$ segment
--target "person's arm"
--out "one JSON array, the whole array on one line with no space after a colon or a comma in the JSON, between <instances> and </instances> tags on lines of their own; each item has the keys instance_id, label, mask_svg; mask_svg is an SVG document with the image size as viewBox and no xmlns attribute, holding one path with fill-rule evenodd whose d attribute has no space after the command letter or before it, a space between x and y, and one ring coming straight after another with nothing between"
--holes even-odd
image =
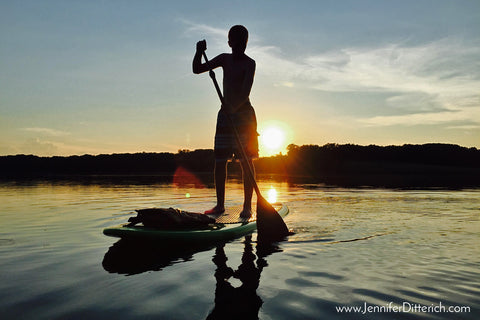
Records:
<instances>
[{"instance_id":1,"label":"person's arm","mask_svg":"<svg viewBox=\"0 0 480 320\"><path fill-rule=\"evenodd\" d=\"M206 42L207 41L203 40L198 42L196 48L196 52L193 59L192 66L193 73L198 74L208 71L209 71L209 67L213 69L217 68L217 67L221 66L221 58L222 54L210 60L208 66L206 63L202 63L202 56L204 52L206 49Z\"/></svg>"},{"instance_id":2,"label":"person's arm","mask_svg":"<svg viewBox=\"0 0 480 320\"><path fill-rule=\"evenodd\" d=\"M192 66L193 73L198 74L208 71L208 67L204 64L201 62L203 53L206 49L206 41L204 40L202 41L197 42L196 48L196 52L193 59Z\"/></svg>"}]
</instances>

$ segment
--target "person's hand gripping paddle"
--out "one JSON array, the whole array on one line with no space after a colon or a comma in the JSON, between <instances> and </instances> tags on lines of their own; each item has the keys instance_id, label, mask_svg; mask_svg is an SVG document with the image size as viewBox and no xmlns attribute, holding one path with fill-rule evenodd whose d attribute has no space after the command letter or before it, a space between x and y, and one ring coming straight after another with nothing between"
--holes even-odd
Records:
<instances>
[{"instance_id":1,"label":"person's hand gripping paddle","mask_svg":"<svg viewBox=\"0 0 480 320\"><path fill-rule=\"evenodd\" d=\"M261 194L257 184L253 173L253 169L248 161L247 162L249 167L244 169L247 177L252 183L257 196L257 221L258 237L260 241L279 241L285 238L290 233L282 218L275 209ZM223 106L226 106L224 98L216 79L214 72L209 65L209 62L204 49L203 56L209 70L209 74L213 82L218 95ZM232 127L237 145L243 159L248 159L238 133L237 129L228 112L226 112L227 116ZM204 48L206 50L206 42Z\"/></svg>"}]
</instances>

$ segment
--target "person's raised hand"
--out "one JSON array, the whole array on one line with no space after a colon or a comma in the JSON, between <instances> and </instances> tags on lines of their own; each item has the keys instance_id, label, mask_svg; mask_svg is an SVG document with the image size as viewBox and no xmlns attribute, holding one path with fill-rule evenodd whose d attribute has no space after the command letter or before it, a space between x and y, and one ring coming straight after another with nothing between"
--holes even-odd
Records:
<instances>
[{"instance_id":1,"label":"person's raised hand","mask_svg":"<svg viewBox=\"0 0 480 320\"><path fill-rule=\"evenodd\" d=\"M202 53L205 51L206 51L207 47L206 40L202 40L198 42L197 41L196 48L197 52Z\"/></svg>"}]
</instances>

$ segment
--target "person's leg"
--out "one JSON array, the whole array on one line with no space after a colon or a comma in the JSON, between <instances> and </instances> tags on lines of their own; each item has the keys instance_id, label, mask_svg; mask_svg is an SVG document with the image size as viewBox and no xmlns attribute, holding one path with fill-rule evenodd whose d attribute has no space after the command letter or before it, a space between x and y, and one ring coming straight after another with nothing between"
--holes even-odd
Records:
<instances>
[{"instance_id":1,"label":"person's leg","mask_svg":"<svg viewBox=\"0 0 480 320\"><path fill-rule=\"evenodd\" d=\"M215 164L214 173L214 177L217 200L217 203L215 207L209 210L205 211L205 214L219 215L225 211L225 186L227 174L227 162L231 157L233 152L231 148L231 136L229 130L229 126L228 119L221 108L218 113L214 143Z\"/></svg>"},{"instance_id":2,"label":"person's leg","mask_svg":"<svg viewBox=\"0 0 480 320\"><path fill-rule=\"evenodd\" d=\"M255 171L252 160L248 159L249 160L242 160L241 163L243 177L244 189L244 200L243 209L240 215L242 217L250 217L252 214L252 203L253 189L254 189L253 185L253 181L251 181L250 174L247 173L248 170L250 170L248 166L252 169L253 178L255 178Z\"/></svg>"},{"instance_id":3,"label":"person's leg","mask_svg":"<svg viewBox=\"0 0 480 320\"><path fill-rule=\"evenodd\" d=\"M222 214L225 210L225 186L227 174L227 160L216 160L215 164L214 175L216 193L217 199L217 203L215 207L210 210L205 211L205 214Z\"/></svg>"},{"instance_id":4,"label":"person's leg","mask_svg":"<svg viewBox=\"0 0 480 320\"><path fill-rule=\"evenodd\" d=\"M215 164L215 184L217 199L217 207L220 209L224 210L225 198L225 188L227 172L227 161L225 160L223 161L217 161Z\"/></svg>"}]
</instances>

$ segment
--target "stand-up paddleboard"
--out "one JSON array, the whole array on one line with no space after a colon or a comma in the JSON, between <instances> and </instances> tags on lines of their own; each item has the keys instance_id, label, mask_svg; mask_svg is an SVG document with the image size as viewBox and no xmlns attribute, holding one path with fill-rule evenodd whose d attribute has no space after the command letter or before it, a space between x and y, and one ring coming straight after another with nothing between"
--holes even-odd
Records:
<instances>
[{"instance_id":1,"label":"stand-up paddleboard","mask_svg":"<svg viewBox=\"0 0 480 320\"><path fill-rule=\"evenodd\" d=\"M167 240L175 242L204 241L214 241L234 239L248 234L256 230L257 226L256 221L256 213L253 209L253 215L249 219L241 218L240 213L243 207L239 207L227 208L223 214L215 218L215 223L208 225L208 228L201 229L175 230L165 230L157 228L152 228L141 226L126 226L129 224L124 224L103 229L103 233L108 236L124 238ZM283 218L290 212L286 205L278 204L274 204L275 209L277 210L279 215Z\"/></svg>"}]
</instances>

